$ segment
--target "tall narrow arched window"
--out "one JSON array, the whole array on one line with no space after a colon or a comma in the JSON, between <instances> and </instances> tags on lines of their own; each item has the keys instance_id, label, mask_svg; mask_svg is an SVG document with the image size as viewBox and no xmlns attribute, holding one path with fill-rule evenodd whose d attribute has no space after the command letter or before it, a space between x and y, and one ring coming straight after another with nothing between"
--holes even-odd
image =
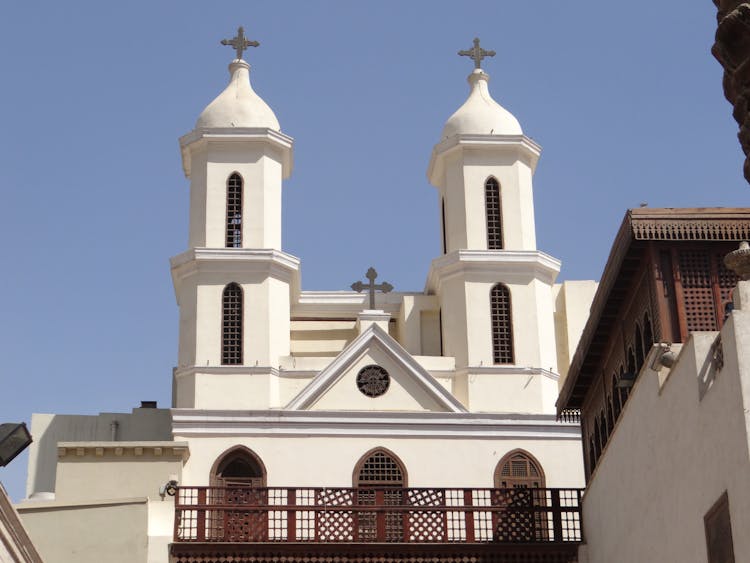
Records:
<instances>
[{"instance_id":1,"label":"tall narrow arched window","mask_svg":"<svg viewBox=\"0 0 750 563\"><path fill-rule=\"evenodd\" d=\"M222 296L222 365L237 365L242 364L243 360L242 346L243 336L243 326L242 322L243 312L243 296L241 287L234 282L229 284L224 288Z\"/></svg>"},{"instance_id":2,"label":"tall narrow arched window","mask_svg":"<svg viewBox=\"0 0 750 563\"><path fill-rule=\"evenodd\" d=\"M489 177L485 183L485 196L486 218L487 236L488 250L494 250L503 249L502 214L501 211L500 188L499 182L493 177Z\"/></svg>"},{"instance_id":3,"label":"tall narrow arched window","mask_svg":"<svg viewBox=\"0 0 750 563\"><path fill-rule=\"evenodd\" d=\"M492 332L493 360L495 364L512 364L514 361L513 344L511 303L510 294L508 287L502 284L497 284L492 288L490 297Z\"/></svg>"},{"instance_id":4,"label":"tall narrow arched window","mask_svg":"<svg viewBox=\"0 0 750 563\"><path fill-rule=\"evenodd\" d=\"M242 246L242 210L243 180L239 174L234 173L227 179L227 187L226 198L227 204L226 211L226 248L238 248Z\"/></svg>"},{"instance_id":5,"label":"tall narrow arched window","mask_svg":"<svg viewBox=\"0 0 750 563\"><path fill-rule=\"evenodd\" d=\"M635 334L636 364L636 372L639 372L642 367L645 360L644 345L640 326L636 324Z\"/></svg>"},{"instance_id":6,"label":"tall narrow arched window","mask_svg":"<svg viewBox=\"0 0 750 563\"><path fill-rule=\"evenodd\" d=\"M643 336L644 346L646 350L646 356L654 343L653 328L651 322L648 311L644 315L643 323L644 331Z\"/></svg>"},{"instance_id":7,"label":"tall narrow arched window","mask_svg":"<svg viewBox=\"0 0 750 563\"><path fill-rule=\"evenodd\" d=\"M544 473L540 464L531 454L523 450L514 450L503 457L496 467L494 478L495 488L545 488L545 480Z\"/></svg>"}]
</instances>

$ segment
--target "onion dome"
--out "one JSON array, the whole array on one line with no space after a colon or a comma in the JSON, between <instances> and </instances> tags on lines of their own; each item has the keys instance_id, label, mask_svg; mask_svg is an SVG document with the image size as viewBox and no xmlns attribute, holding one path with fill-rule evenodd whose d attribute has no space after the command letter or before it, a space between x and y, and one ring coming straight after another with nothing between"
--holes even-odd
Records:
<instances>
[{"instance_id":1,"label":"onion dome","mask_svg":"<svg viewBox=\"0 0 750 563\"><path fill-rule=\"evenodd\" d=\"M447 120L442 133L442 139L456 135L476 134L485 135L523 135L522 129L517 119L508 111L496 102L489 93L488 85L489 75L480 68L476 68L467 78L471 88L469 96L463 105Z\"/></svg>"},{"instance_id":2,"label":"onion dome","mask_svg":"<svg viewBox=\"0 0 750 563\"><path fill-rule=\"evenodd\" d=\"M280 125L273 111L266 103L253 89L250 84L249 75L250 64L241 59L235 59L229 64L230 79L229 84L224 91L209 104L200 115L196 123L196 129L211 128L268 128L280 131Z\"/></svg>"}]
</instances>

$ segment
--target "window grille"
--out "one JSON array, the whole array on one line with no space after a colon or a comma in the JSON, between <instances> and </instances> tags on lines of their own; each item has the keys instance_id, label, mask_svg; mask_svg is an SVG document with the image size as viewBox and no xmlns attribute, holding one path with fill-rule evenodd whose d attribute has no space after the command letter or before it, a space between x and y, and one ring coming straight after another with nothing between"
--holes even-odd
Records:
<instances>
[{"instance_id":1,"label":"window grille","mask_svg":"<svg viewBox=\"0 0 750 563\"><path fill-rule=\"evenodd\" d=\"M500 188L499 182L494 178L490 176L485 183L485 200L486 210L487 232L488 249L493 250L498 250L503 249L503 240L501 211Z\"/></svg>"},{"instance_id":2,"label":"window grille","mask_svg":"<svg viewBox=\"0 0 750 563\"><path fill-rule=\"evenodd\" d=\"M376 450L367 457L364 461L359 463L359 470L357 476L357 486L385 485L392 486L405 486L404 472L401 463L396 459L383 450Z\"/></svg>"},{"instance_id":3,"label":"window grille","mask_svg":"<svg viewBox=\"0 0 750 563\"><path fill-rule=\"evenodd\" d=\"M222 299L222 365L239 365L243 363L242 344L242 333L243 299L242 290L238 284L232 282L224 288Z\"/></svg>"},{"instance_id":4,"label":"window grille","mask_svg":"<svg viewBox=\"0 0 750 563\"><path fill-rule=\"evenodd\" d=\"M542 488L545 486L544 481L544 475L538 462L528 453L521 451L516 451L506 455L499 463L496 470L495 479L495 484L497 488Z\"/></svg>"},{"instance_id":5,"label":"window grille","mask_svg":"<svg viewBox=\"0 0 750 563\"><path fill-rule=\"evenodd\" d=\"M238 248L242 246L242 203L243 181L239 174L233 173L227 181L227 205L226 228L226 248Z\"/></svg>"},{"instance_id":6,"label":"window grille","mask_svg":"<svg viewBox=\"0 0 750 563\"><path fill-rule=\"evenodd\" d=\"M510 295L509 289L501 283L493 287L491 291L491 314L492 330L493 360L495 364L512 364L514 360L513 348L512 321Z\"/></svg>"},{"instance_id":7,"label":"window grille","mask_svg":"<svg viewBox=\"0 0 750 563\"><path fill-rule=\"evenodd\" d=\"M711 281L711 268L709 255L701 251L684 251L679 253L679 266L684 298L685 312L688 332L717 330L717 326L713 293Z\"/></svg>"}]
</instances>

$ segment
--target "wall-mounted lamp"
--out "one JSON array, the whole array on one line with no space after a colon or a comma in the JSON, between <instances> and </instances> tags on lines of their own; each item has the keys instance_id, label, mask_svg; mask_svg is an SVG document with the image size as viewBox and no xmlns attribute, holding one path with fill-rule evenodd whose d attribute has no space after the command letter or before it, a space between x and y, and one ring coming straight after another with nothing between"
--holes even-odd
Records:
<instances>
[{"instance_id":1,"label":"wall-mounted lamp","mask_svg":"<svg viewBox=\"0 0 750 563\"><path fill-rule=\"evenodd\" d=\"M0 466L5 466L9 463L27 447L32 443L32 438L25 424L26 423L5 423L0 425Z\"/></svg>"},{"instance_id":2,"label":"wall-mounted lamp","mask_svg":"<svg viewBox=\"0 0 750 563\"><path fill-rule=\"evenodd\" d=\"M664 367L671 368L674 366L677 356L675 352L671 351L671 347L672 343L668 342L661 342L657 344L658 350L651 364L651 369L658 372Z\"/></svg>"},{"instance_id":3,"label":"wall-mounted lamp","mask_svg":"<svg viewBox=\"0 0 750 563\"><path fill-rule=\"evenodd\" d=\"M159 492L160 496L164 497L166 493L166 495L171 496L175 496L177 491L178 481L173 479L167 482L160 487Z\"/></svg>"}]
</instances>

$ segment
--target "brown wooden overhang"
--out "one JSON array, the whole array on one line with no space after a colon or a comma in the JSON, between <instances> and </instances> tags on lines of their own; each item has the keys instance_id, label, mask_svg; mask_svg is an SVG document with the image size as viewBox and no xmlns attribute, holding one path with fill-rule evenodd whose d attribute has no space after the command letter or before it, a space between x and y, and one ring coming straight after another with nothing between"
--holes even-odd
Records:
<instances>
[{"instance_id":1,"label":"brown wooden overhang","mask_svg":"<svg viewBox=\"0 0 750 563\"><path fill-rule=\"evenodd\" d=\"M635 208L627 211L616 236L590 309L590 314L570 366L567 377L556 404L559 416L566 409L580 409L613 330L617 327L619 309L643 257L644 241L740 241L750 239L750 208Z\"/></svg>"}]
</instances>

